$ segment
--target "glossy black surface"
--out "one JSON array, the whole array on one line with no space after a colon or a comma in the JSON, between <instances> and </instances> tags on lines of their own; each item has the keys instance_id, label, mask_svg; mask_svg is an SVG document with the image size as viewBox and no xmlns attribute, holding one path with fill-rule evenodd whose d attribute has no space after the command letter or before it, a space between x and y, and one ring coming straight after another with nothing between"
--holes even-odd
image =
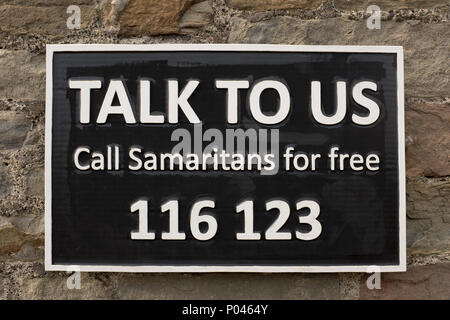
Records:
<instances>
[{"instance_id":1,"label":"glossy black surface","mask_svg":"<svg viewBox=\"0 0 450 320\"><path fill-rule=\"evenodd\" d=\"M52 196L52 243L54 264L146 265L328 265L399 264L397 106L396 54L354 53L219 52L62 52L54 54L53 79ZM124 150L135 144L155 153L170 152L175 142L170 141L171 132L178 127L193 128L181 113L179 125L126 125L120 116L110 116L107 125L78 124L79 91L67 88L70 77L103 78L103 88L91 92L91 119L95 119L109 80L120 78L126 80L129 96L137 111L137 81L141 78L152 78L152 110L166 111L166 79L178 79L183 87L187 79L199 79L201 83L189 101L203 122L203 130L210 128L280 128L280 152L289 144L295 144L298 150L327 154L331 145L339 145L342 151L362 153L375 152L381 157L381 170L375 173L346 171L329 173L324 156L316 173L286 173L281 169L277 175L265 176L255 172L173 172L169 173L133 172L122 168L119 172L82 172L75 170L72 160L73 151L80 145L106 152L105 145L116 143ZM214 79L248 79L252 82L264 78L281 78L291 88L291 113L280 126L262 126L257 124L246 109L247 91L240 91L240 121L238 125L227 125L225 114L226 91L215 89ZM321 205L322 234L315 240L266 241L236 241L234 233L243 231L243 215L235 215L235 205L248 198L255 201L255 230L263 233L276 217L274 213L265 211L264 204L268 199L281 198L290 202L291 215L284 229L293 231L299 228L295 205L298 199L316 199ZM344 80L349 86L361 80L376 81L379 91L368 95L381 105L381 117L373 126L361 127L351 123L351 112L347 112L343 124L330 127L318 125L310 116L310 83L314 80L321 80L324 109L331 113L335 104L335 81ZM188 211L199 197L215 198L216 208L212 211L218 221L219 229L213 240L203 242L193 239L189 229ZM168 197L180 200L180 229L187 233L187 241L161 241L160 232L168 229L168 216L160 213L160 206ZM137 229L139 215L130 213L130 204L139 198L147 198L150 203L149 218L151 230L156 230L158 239L151 241L131 241L129 232ZM262 97L261 103L267 112L276 102L276 96L268 90ZM349 110L364 111L348 95Z\"/></svg>"}]
</instances>

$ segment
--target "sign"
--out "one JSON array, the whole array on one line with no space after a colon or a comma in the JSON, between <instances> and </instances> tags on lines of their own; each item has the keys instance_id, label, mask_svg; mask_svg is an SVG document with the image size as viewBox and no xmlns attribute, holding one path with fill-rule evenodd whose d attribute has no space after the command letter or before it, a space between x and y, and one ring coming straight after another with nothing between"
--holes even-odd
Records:
<instances>
[{"instance_id":1,"label":"sign","mask_svg":"<svg viewBox=\"0 0 450 320\"><path fill-rule=\"evenodd\" d=\"M75 266L81 271L191 272L367 272L369 267L379 266L381 271L406 271L403 61L402 47L247 45L49 45L47 50L46 149L46 270L63 270Z\"/></svg>"}]
</instances>

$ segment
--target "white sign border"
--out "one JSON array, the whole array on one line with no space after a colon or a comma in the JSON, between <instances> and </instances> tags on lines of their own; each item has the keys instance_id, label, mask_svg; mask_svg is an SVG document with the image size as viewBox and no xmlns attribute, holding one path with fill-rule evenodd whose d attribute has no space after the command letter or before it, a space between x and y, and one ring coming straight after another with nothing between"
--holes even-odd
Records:
<instances>
[{"instance_id":1,"label":"white sign border","mask_svg":"<svg viewBox=\"0 0 450 320\"><path fill-rule=\"evenodd\" d=\"M82 272L138 272L171 273L175 272L198 273L231 272L276 273L323 273L346 272L368 272L373 269L374 265L320 266L220 266L193 265L186 266L156 265L139 266L125 265L64 265L52 263L52 216L51 169L52 137L53 53L58 52L119 51L252 51L275 52L324 52L337 53L341 52L354 53L395 53L397 57L397 88L398 110L398 151L399 181L399 265L380 265L375 267L381 272L406 272L406 230L405 163L404 122L404 81L403 46L351 46L329 45L283 45L261 44L57 44L46 46L46 100L45 123L45 271L65 271L75 267Z\"/></svg>"}]
</instances>

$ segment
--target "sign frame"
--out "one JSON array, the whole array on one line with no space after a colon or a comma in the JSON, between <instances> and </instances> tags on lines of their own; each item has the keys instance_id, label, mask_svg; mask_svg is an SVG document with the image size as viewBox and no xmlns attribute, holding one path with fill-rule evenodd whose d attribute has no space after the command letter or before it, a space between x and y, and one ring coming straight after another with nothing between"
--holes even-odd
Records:
<instances>
[{"instance_id":1,"label":"sign frame","mask_svg":"<svg viewBox=\"0 0 450 320\"><path fill-rule=\"evenodd\" d=\"M45 143L45 271L52 271L110 272L142 272L165 273L181 272L187 273L238 272L261 273L322 273L345 272L402 272L406 271L406 202L405 179L404 98L404 77L403 46L369 46L313 45L283 45L261 44L52 44L46 46L46 78ZM88 52L104 51L110 52L131 51L232 51L295 52L361 53L395 53L397 58L397 67L398 141L399 221L399 265L374 265L286 266L266 266L256 265L252 266L186 265L144 265L140 266L124 265L71 265L53 264L52 259L52 135L53 56L55 52Z\"/></svg>"}]
</instances>

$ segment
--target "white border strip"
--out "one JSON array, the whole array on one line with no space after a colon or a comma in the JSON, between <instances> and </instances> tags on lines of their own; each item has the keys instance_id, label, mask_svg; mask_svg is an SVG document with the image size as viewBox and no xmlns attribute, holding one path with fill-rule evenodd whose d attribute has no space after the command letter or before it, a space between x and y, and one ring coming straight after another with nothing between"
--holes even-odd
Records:
<instances>
[{"instance_id":1,"label":"white border strip","mask_svg":"<svg viewBox=\"0 0 450 320\"><path fill-rule=\"evenodd\" d=\"M398 271L406 271L406 193L405 160L405 143L404 104L404 64L403 47L397 47L397 77L398 121L398 151L399 181L399 257L400 261L399 266L402 269Z\"/></svg>"},{"instance_id":2,"label":"white border strip","mask_svg":"<svg viewBox=\"0 0 450 320\"><path fill-rule=\"evenodd\" d=\"M61 44L61 45L46 45L46 84L45 139L45 271L67 271L74 268L82 272L190 272L194 273L203 272L271 272L276 273L311 272L368 272L371 265L356 266L352 265L346 266L177 266L163 265L141 266L119 265L113 266L109 265L56 265L52 263L52 218L51 211L52 207L51 178L52 132L52 114L53 52L124 51L257 51L280 52L326 52L335 53L339 52L358 53L397 53L397 86L398 108L398 145L399 191L399 265L383 265L377 266L381 272L401 272L406 271L406 221L405 176L404 113L404 87L403 48L399 46L342 46L328 45L318 46L255 44L155 44L145 45L123 44Z\"/></svg>"}]
</instances>

